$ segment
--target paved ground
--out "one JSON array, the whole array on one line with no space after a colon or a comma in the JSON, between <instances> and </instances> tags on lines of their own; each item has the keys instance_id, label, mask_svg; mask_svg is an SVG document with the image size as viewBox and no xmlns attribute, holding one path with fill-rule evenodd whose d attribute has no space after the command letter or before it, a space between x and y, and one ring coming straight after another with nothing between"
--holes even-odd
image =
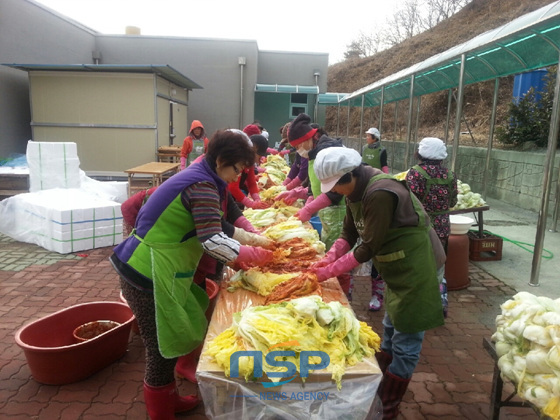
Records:
<instances>
[{"instance_id":1,"label":"paved ground","mask_svg":"<svg viewBox=\"0 0 560 420\"><path fill-rule=\"evenodd\" d=\"M33 379L22 350L15 344L14 333L24 324L77 303L106 300L119 301L118 280L107 259L112 248L102 248L74 255L62 255L48 252L34 245L18 243L0 235L0 411L0 419L123 419L145 419L146 415L142 392L144 361L142 343L137 335L132 335L126 356L84 381L62 386L41 385ZM494 318L500 311L499 305L516 293L514 289L475 265L469 264L470 287L449 293L450 313L445 326L427 332L420 362L403 402L401 419L488 419L493 367L492 361L482 346L482 340L494 332ZM366 308L371 294L369 279L357 278L352 305L359 319L366 321L381 334L381 313L368 312ZM502 408L500 419L538 418L529 408ZM186 382L179 382L182 393L194 392L196 387ZM189 416L194 419L205 419L204 409L202 405Z\"/></svg>"}]
</instances>

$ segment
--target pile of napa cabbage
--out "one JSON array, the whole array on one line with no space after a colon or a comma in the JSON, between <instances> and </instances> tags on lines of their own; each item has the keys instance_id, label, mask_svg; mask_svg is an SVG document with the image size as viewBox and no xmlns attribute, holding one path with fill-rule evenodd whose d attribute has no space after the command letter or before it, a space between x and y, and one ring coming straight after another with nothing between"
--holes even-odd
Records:
<instances>
[{"instance_id":1,"label":"pile of napa cabbage","mask_svg":"<svg viewBox=\"0 0 560 420\"><path fill-rule=\"evenodd\" d=\"M457 181L457 187L458 191L457 200L457 204L451 210L469 209L470 208L485 206L486 204L485 200L482 199L481 194L472 192L469 185L458 180Z\"/></svg>"},{"instance_id":2,"label":"pile of napa cabbage","mask_svg":"<svg viewBox=\"0 0 560 420\"><path fill-rule=\"evenodd\" d=\"M516 384L518 395L541 409L544 414L556 419L560 419L560 299L553 300L546 297L538 297L526 292L521 292L501 305L502 313L496 317L497 330L492 337L499 357L498 364L503 379L508 378Z\"/></svg>"},{"instance_id":3,"label":"pile of napa cabbage","mask_svg":"<svg viewBox=\"0 0 560 420\"><path fill-rule=\"evenodd\" d=\"M209 342L206 352L224 371L226 376L230 376L230 357L235 351L258 350L263 353L263 372L284 372L285 368L268 366L264 357L272 346L275 350L294 351L296 356L283 358L297 366L299 372L299 355L301 351L324 351L330 356L330 363L326 370L330 372L339 390L346 365L353 366L365 357L373 356L379 350L380 338L366 323L357 320L352 310L335 301L326 303L318 296L309 296L266 306L249 307L235 315L231 326ZM246 381L253 379L253 358L239 357L239 376L244 377ZM319 360L309 362L319 364ZM279 381L278 377L270 380Z\"/></svg>"}]
</instances>

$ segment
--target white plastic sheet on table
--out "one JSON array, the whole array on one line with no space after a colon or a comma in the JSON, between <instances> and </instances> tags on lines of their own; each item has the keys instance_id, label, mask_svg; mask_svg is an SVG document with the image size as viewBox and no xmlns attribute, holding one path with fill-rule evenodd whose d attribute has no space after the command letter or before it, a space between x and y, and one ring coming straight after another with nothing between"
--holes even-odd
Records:
<instances>
[{"instance_id":1,"label":"white plastic sheet on table","mask_svg":"<svg viewBox=\"0 0 560 420\"><path fill-rule=\"evenodd\" d=\"M277 387L266 388L259 382L247 382L242 378L227 378L223 371L205 352L208 343L224 330L231 326L233 314L247 307L262 305L265 298L247 290L239 289L232 293L222 288L218 296L215 309L210 324L197 370L199 389L204 402L206 414L209 418L219 420L294 419L377 419L382 417L382 405L376 394L382 375L375 357L368 358L354 366L348 366L342 379L342 390L338 390L335 382L331 380L331 373L324 370L312 372L303 384L299 376L291 382ZM323 291L323 301L328 302L337 300L346 306L350 306L336 279L330 279L322 283ZM260 380L268 381L265 374Z\"/></svg>"}]
</instances>

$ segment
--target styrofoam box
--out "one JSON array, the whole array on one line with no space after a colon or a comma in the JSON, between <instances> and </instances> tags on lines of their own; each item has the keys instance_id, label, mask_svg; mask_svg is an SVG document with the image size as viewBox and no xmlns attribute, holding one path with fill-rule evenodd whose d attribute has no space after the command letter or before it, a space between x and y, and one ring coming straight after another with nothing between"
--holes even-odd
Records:
<instances>
[{"instance_id":1,"label":"styrofoam box","mask_svg":"<svg viewBox=\"0 0 560 420\"><path fill-rule=\"evenodd\" d=\"M35 243L49 250L61 253L66 253L114 245L122 242L122 216L120 203L102 199L88 194L78 189L53 189L39 192L19 195L18 210L16 220L18 231L26 236L26 242Z\"/></svg>"},{"instance_id":2,"label":"styrofoam box","mask_svg":"<svg viewBox=\"0 0 560 420\"><path fill-rule=\"evenodd\" d=\"M77 153L77 148L76 143L70 142L41 142L29 141L27 147L26 155L29 171L30 192L38 191L55 188L80 188L80 162Z\"/></svg>"}]
</instances>

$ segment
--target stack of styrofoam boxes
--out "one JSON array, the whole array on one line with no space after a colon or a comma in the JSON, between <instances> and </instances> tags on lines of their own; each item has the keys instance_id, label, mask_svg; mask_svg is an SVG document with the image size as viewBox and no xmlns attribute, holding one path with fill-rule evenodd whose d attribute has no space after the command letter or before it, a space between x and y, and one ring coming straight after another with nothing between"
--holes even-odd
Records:
<instances>
[{"instance_id":1,"label":"stack of styrofoam boxes","mask_svg":"<svg viewBox=\"0 0 560 420\"><path fill-rule=\"evenodd\" d=\"M30 192L34 192L56 188L80 188L80 162L77 153L77 148L76 143L70 142L39 142L29 141L28 143L26 155L29 168L29 178Z\"/></svg>"},{"instance_id":2,"label":"stack of styrofoam boxes","mask_svg":"<svg viewBox=\"0 0 560 420\"><path fill-rule=\"evenodd\" d=\"M80 189L80 170L76 144L69 142L37 142L29 141L27 149L27 157L30 174L30 194L19 194L17 204L18 209L15 216L18 234L23 236L25 241L35 243L49 250L61 253L68 253L114 245L123 241L122 216L120 203L102 198L88 191Z\"/></svg>"},{"instance_id":3,"label":"stack of styrofoam boxes","mask_svg":"<svg viewBox=\"0 0 560 420\"><path fill-rule=\"evenodd\" d=\"M123 240L122 216L120 204L112 201L101 199L78 189L63 189L58 188L34 193L20 195L19 205L20 209L16 217L19 232L23 232L35 243L49 250L63 254L115 245Z\"/></svg>"}]
</instances>

